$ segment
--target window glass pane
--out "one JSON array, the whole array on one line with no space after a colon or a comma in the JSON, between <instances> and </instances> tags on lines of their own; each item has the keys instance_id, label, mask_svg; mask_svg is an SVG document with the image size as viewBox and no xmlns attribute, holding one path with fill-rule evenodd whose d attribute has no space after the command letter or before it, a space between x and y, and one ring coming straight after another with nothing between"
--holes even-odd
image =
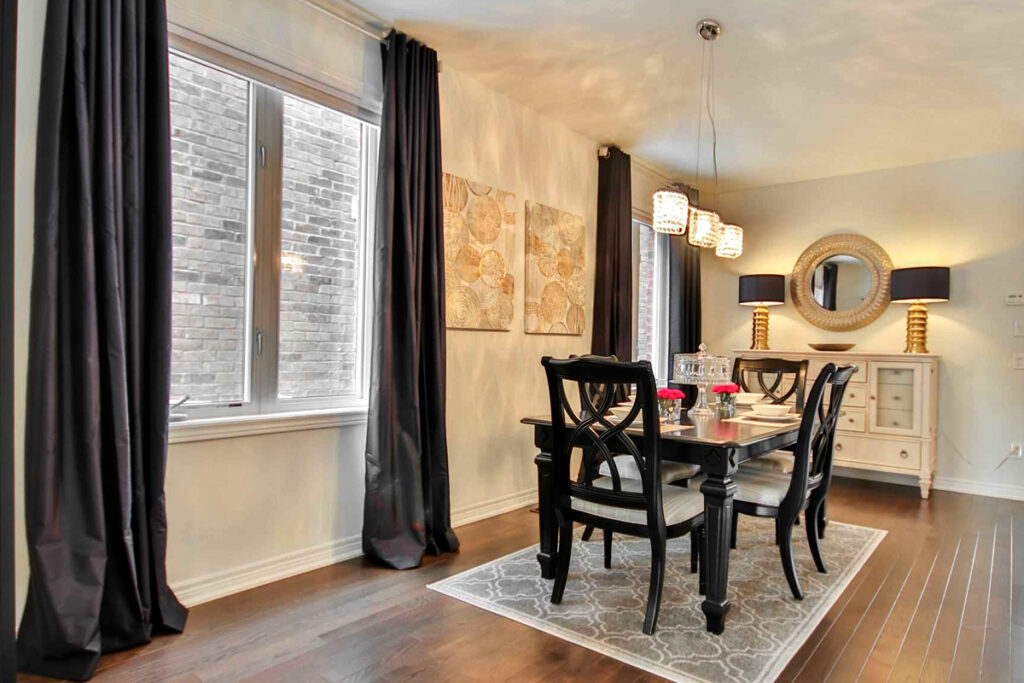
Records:
<instances>
[{"instance_id":1,"label":"window glass pane","mask_svg":"<svg viewBox=\"0 0 1024 683\"><path fill-rule=\"evenodd\" d=\"M249 85L247 81L172 53L170 57L170 83L172 142L173 232L174 239L172 401L189 396L188 404L238 402L247 399L247 326L249 243L248 210Z\"/></svg>"},{"instance_id":2,"label":"window glass pane","mask_svg":"<svg viewBox=\"0 0 1024 683\"><path fill-rule=\"evenodd\" d=\"M349 396L358 393L358 354L361 340L360 305L363 245L359 206L362 122L322 106L285 96L284 101L279 358L278 363L278 396L284 398Z\"/></svg>"},{"instance_id":3,"label":"window glass pane","mask_svg":"<svg viewBox=\"0 0 1024 683\"><path fill-rule=\"evenodd\" d=\"M637 298L638 321L637 326L637 359L654 362L655 318L657 289L656 284L656 233L648 226L638 221L633 221L639 233L639 256Z\"/></svg>"}]
</instances>

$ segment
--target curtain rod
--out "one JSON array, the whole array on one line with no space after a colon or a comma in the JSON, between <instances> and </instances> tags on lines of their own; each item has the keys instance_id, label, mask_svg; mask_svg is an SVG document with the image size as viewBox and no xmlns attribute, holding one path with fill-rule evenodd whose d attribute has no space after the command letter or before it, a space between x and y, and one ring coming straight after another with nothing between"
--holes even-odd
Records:
<instances>
[{"instance_id":1,"label":"curtain rod","mask_svg":"<svg viewBox=\"0 0 1024 683\"><path fill-rule=\"evenodd\" d=\"M345 24L350 27L367 36L382 43L386 43L386 37L375 33L349 18L333 11L313 0L300 0L306 5Z\"/></svg>"}]
</instances>

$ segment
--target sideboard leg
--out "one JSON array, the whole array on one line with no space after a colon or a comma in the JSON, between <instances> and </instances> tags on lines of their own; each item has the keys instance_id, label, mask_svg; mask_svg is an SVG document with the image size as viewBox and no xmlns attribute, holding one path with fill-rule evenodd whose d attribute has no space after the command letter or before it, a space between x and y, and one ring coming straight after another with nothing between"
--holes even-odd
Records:
<instances>
[{"instance_id":1,"label":"sideboard leg","mask_svg":"<svg viewBox=\"0 0 1024 683\"><path fill-rule=\"evenodd\" d=\"M920 477L919 480L920 494L922 499L928 499L932 485L932 478L930 475L926 477Z\"/></svg>"}]
</instances>

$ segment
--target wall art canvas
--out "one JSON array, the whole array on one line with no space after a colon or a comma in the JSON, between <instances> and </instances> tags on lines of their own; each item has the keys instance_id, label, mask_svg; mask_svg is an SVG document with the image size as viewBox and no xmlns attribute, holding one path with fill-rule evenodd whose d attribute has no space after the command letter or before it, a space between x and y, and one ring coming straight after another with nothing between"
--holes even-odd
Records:
<instances>
[{"instance_id":1,"label":"wall art canvas","mask_svg":"<svg viewBox=\"0 0 1024 683\"><path fill-rule=\"evenodd\" d=\"M525 333L538 334L582 335L586 329L585 310L585 233L583 217L537 203L526 202Z\"/></svg>"},{"instance_id":2,"label":"wall art canvas","mask_svg":"<svg viewBox=\"0 0 1024 683\"><path fill-rule=\"evenodd\" d=\"M511 272L515 219L515 194L445 173L443 179L446 309L446 327L455 329L510 330L512 321L515 278Z\"/></svg>"}]
</instances>

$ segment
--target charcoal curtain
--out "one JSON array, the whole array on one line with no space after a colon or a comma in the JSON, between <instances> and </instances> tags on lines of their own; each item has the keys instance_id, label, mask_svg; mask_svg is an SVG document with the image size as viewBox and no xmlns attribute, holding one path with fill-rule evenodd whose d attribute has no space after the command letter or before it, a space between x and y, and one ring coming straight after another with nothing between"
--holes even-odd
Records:
<instances>
[{"instance_id":1,"label":"charcoal curtain","mask_svg":"<svg viewBox=\"0 0 1024 683\"><path fill-rule=\"evenodd\" d=\"M702 338L701 325L702 316L701 303L701 260L700 248L692 246L685 237L672 237L669 241L669 298L668 361L669 374L671 378L674 355L678 353L693 353L697 351ZM692 407L696 399L696 386L682 385L687 397L683 403L686 408ZM694 204L698 203L698 192L694 189L688 189L690 202Z\"/></svg>"},{"instance_id":2,"label":"charcoal curtain","mask_svg":"<svg viewBox=\"0 0 1024 683\"><path fill-rule=\"evenodd\" d=\"M632 226L631 169L630 156L613 146L608 152L608 156L599 158L597 210L596 267L591 354L614 357L625 360L633 359Z\"/></svg>"},{"instance_id":3,"label":"charcoal curtain","mask_svg":"<svg viewBox=\"0 0 1024 683\"><path fill-rule=\"evenodd\" d=\"M164 0L79 0L48 3L44 40L36 162L34 250L25 443L25 496L30 575L28 596L18 636L19 669L77 681L91 677L100 654L148 642L155 630L182 631L187 613L167 585L165 566L167 531L164 494L171 350L171 297L172 253L169 109L166 18Z\"/></svg>"},{"instance_id":4,"label":"charcoal curtain","mask_svg":"<svg viewBox=\"0 0 1024 683\"><path fill-rule=\"evenodd\" d=\"M445 406L446 357L444 303L445 299L442 196L442 175L437 56L435 51L393 30L383 48L384 97L379 146L374 283L374 317L369 421L367 434L363 540L364 553L398 570L419 566L425 553L436 554L458 550L459 543L451 528Z\"/></svg>"}]
</instances>

